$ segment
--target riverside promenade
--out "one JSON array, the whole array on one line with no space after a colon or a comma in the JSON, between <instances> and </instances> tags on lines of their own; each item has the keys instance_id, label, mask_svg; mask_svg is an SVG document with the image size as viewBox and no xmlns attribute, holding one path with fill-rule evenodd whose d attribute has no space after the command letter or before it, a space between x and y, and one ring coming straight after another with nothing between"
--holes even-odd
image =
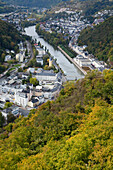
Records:
<instances>
[{"instance_id":1,"label":"riverside promenade","mask_svg":"<svg viewBox=\"0 0 113 170\"><path fill-rule=\"evenodd\" d=\"M58 46L58 49L65 55L67 59L75 65L84 75L87 75L87 72L80 67L67 53L61 48Z\"/></svg>"}]
</instances>

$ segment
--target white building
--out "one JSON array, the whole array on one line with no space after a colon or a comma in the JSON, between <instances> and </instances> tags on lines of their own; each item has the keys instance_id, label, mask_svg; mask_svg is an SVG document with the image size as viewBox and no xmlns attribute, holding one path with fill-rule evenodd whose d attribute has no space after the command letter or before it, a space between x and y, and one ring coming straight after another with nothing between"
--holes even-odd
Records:
<instances>
[{"instance_id":1,"label":"white building","mask_svg":"<svg viewBox=\"0 0 113 170\"><path fill-rule=\"evenodd\" d=\"M104 64L102 64L104 63L98 60L94 60L92 63L94 67L98 69L101 68L105 68Z\"/></svg>"},{"instance_id":2,"label":"white building","mask_svg":"<svg viewBox=\"0 0 113 170\"><path fill-rule=\"evenodd\" d=\"M36 80L43 81L45 80L46 81L56 81L57 79L57 74L54 73L50 71L42 71L41 73L37 73L36 78L38 79Z\"/></svg>"},{"instance_id":3,"label":"white building","mask_svg":"<svg viewBox=\"0 0 113 170\"><path fill-rule=\"evenodd\" d=\"M29 91L21 91L23 92L19 92L15 93L15 103L20 106L25 107L29 104L28 103L30 100L32 96L32 95L31 91L27 92Z\"/></svg>"},{"instance_id":4,"label":"white building","mask_svg":"<svg viewBox=\"0 0 113 170\"><path fill-rule=\"evenodd\" d=\"M43 57L41 56L36 56L36 60L38 64L39 62L42 66L43 64Z\"/></svg>"},{"instance_id":5,"label":"white building","mask_svg":"<svg viewBox=\"0 0 113 170\"><path fill-rule=\"evenodd\" d=\"M45 99L44 101L44 95L40 95L42 96L38 96L39 104L40 104L44 103Z\"/></svg>"},{"instance_id":6,"label":"white building","mask_svg":"<svg viewBox=\"0 0 113 170\"><path fill-rule=\"evenodd\" d=\"M9 114L13 114L14 116L18 116L19 114L19 107L15 106L12 106L8 108L1 111L2 114L5 118L7 121L7 117Z\"/></svg>"},{"instance_id":7,"label":"white building","mask_svg":"<svg viewBox=\"0 0 113 170\"><path fill-rule=\"evenodd\" d=\"M11 55L6 55L5 58L5 62L9 61L10 59L11 61Z\"/></svg>"},{"instance_id":8,"label":"white building","mask_svg":"<svg viewBox=\"0 0 113 170\"><path fill-rule=\"evenodd\" d=\"M91 65L91 61L87 58L83 57L82 55L78 55L75 59L74 57L74 61L81 67L89 67Z\"/></svg>"},{"instance_id":9,"label":"white building","mask_svg":"<svg viewBox=\"0 0 113 170\"><path fill-rule=\"evenodd\" d=\"M49 67L52 67L52 62L53 62L51 57L49 60Z\"/></svg>"},{"instance_id":10,"label":"white building","mask_svg":"<svg viewBox=\"0 0 113 170\"><path fill-rule=\"evenodd\" d=\"M40 46L35 46L38 51L38 54L43 56L43 55L47 54L46 53L44 49L39 47Z\"/></svg>"},{"instance_id":11,"label":"white building","mask_svg":"<svg viewBox=\"0 0 113 170\"><path fill-rule=\"evenodd\" d=\"M33 68L29 67L27 70L27 72L32 73L36 72L35 71L35 68Z\"/></svg>"},{"instance_id":12,"label":"white building","mask_svg":"<svg viewBox=\"0 0 113 170\"><path fill-rule=\"evenodd\" d=\"M16 55L16 60L20 62L23 62L25 57L25 52L21 52L17 54Z\"/></svg>"}]
</instances>

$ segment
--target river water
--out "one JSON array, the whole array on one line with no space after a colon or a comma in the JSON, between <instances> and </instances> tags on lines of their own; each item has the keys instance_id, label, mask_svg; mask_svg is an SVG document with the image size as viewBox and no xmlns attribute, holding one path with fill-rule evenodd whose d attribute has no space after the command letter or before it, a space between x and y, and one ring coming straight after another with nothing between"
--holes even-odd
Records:
<instances>
[{"instance_id":1,"label":"river water","mask_svg":"<svg viewBox=\"0 0 113 170\"><path fill-rule=\"evenodd\" d=\"M26 34L32 37L32 39L36 39L38 43L40 41L41 44L48 49L50 53L53 57L55 59L57 59L57 63L58 63L61 69L62 69L66 76L67 80L74 80L75 78L79 79L84 77L83 73L76 67L71 63L70 62L59 50L53 50L55 49L42 38L37 34L35 30L35 26L31 26L27 28L25 28L25 30Z\"/></svg>"}]
</instances>

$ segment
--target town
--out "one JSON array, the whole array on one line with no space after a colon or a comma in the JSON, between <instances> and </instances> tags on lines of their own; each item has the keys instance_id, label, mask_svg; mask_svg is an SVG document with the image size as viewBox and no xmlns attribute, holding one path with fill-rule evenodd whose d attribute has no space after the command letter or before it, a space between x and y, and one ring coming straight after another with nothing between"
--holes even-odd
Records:
<instances>
[{"instance_id":1,"label":"town","mask_svg":"<svg viewBox=\"0 0 113 170\"><path fill-rule=\"evenodd\" d=\"M16 62L9 67L5 72L0 74L0 106L2 115L7 119L8 114L11 113L17 117L20 115L27 116L32 108L38 108L42 104L49 100L54 100L58 95L60 91L63 87L63 83L67 80L55 61L52 57L48 52L48 50L43 48L40 43L34 42L33 47L29 41L22 42L22 40L18 45L19 49L19 53L16 54L14 50L5 49L5 57L4 64L7 65L13 58ZM113 15L113 10L105 10L98 13L94 15L94 22L91 24L82 14L82 10L73 11L68 8L62 8L54 13L56 14L63 14L58 16L56 19L54 17L40 24L40 29L50 33L54 31L58 33L62 33L64 35L64 39L69 39L69 45L68 43L69 48L73 50L77 55L72 59L70 61L83 72L84 75L86 75L87 71L97 69L101 71L108 68L107 64L103 61L99 61L94 55L90 54L85 50L87 47L86 45L82 46L78 46L77 41L81 31L85 28L89 27L93 27L94 23L96 25L104 21L108 14L109 16ZM36 22L36 18L28 18L28 9L27 12L22 12L18 13L14 12L9 15L4 15L0 17L4 21L15 24L15 27L24 34L24 30L21 23L26 20L29 22ZM9 103L9 107L5 109L6 103ZM64 54L66 56L64 51L59 47L59 48ZM47 9L43 9L41 12L45 11ZM34 48L35 54L34 56L33 48Z\"/></svg>"},{"instance_id":2,"label":"town","mask_svg":"<svg viewBox=\"0 0 113 170\"><path fill-rule=\"evenodd\" d=\"M101 12L98 12L94 17L94 21L92 24L82 15L82 11L72 11L66 8L62 8L58 11L55 11L55 13L60 14L58 13L63 13L63 17L59 15L56 20L51 18L47 21L40 25L40 29L52 33L52 31L54 31L58 33L63 33L64 37L64 39L69 39L69 48L73 50L77 55L77 56L73 58L73 62L70 58L70 61L74 64L79 68L81 68L82 72L90 70L98 69L99 71L103 71L103 70L108 68L107 64L103 61L99 61L94 55L90 54L89 53L89 52L85 50L87 47L88 46L84 44L84 46L78 46L77 41L81 31L85 28L89 27L93 28L93 25L97 25L104 21L103 17L104 18L106 18L108 14L109 15L111 16L113 13L113 11L111 10L105 10ZM65 54L65 53L60 47L59 49ZM98 17L102 17L100 18L98 20ZM69 57L67 58L69 59Z\"/></svg>"},{"instance_id":3,"label":"town","mask_svg":"<svg viewBox=\"0 0 113 170\"><path fill-rule=\"evenodd\" d=\"M7 115L10 113L17 117L20 115L27 116L29 113L31 109L39 107L42 104L49 100L53 100L56 98L60 91L63 86L63 77L62 73L52 57L47 54L47 51L40 47L40 43L36 44L35 42L34 46L37 53L36 58L35 56L36 63L38 67L30 67L29 65L33 58L29 55L33 55L30 50L28 42L26 42L26 48L24 47L24 43L20 41L20 44L18 44L20 53L16 54L15 55L15 59L20 64L17 64L0 75L1 76L0 81L0 105L1 111L3 115L6 119L7 121ZM7 49L6 51L7 55L5 57L5 62L7 62L11 60L12 59L10 53L12 52ZM11 104L11 106L7 108L5 108L5 106L6 102ZM27 57L26 54L26 49L27 51ZM28 67L24 66L28 65Z\"/></svg>"}]
</instances>

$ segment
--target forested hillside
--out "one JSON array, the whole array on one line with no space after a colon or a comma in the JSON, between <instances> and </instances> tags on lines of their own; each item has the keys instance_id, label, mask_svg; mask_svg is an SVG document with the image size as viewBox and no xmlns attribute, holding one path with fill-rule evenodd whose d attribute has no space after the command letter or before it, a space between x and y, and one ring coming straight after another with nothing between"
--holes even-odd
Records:
<instances>
[{"instance_id":1,"label":"forested hillside","mask_svg":"<svg viewBox=\"0 0 113 170\"><path fill-rule=\"evenodd\" d=\"M4 70L5 72L6 67L3 64L5 56L6 55L5 52L6 49L13 50L16 52L18 51L18 47L17 45L22 39L23 41L23 39L18 31L10 24L1 20L0 21L0 72L1 74Z\"/></svg>"},{"instance_id":2,"label":"forested hillside","mask_svg":"<svg viewBox=\"0 0 113 170\"><path fill-rule=\"evenodd\" d=\"M100 60L106 61L110 61L111 64L113 64L113 17L110 17L101 24L93 27L94 28L87 28L82 31L79 38L78 37L78 41L79 45L83 45L84 44L88 46L88 48L87 48L89 52L95 55Z\"/></svg>"},{"instance_id":3,"label":"forested hillside","mask_svg":"<svg viewBox=\"0 0 113 170\"><path fill-rule=\"evenodd\" d=\"M84 4L83 5L84 12L85 16L93 15L97 12L105 9L113 9L113 1L111 0L100 0L102 1L98 0L92 0L94 1L90 0L85 0Z\"/></svg>"},{"instance_id":4,"label":"forested hillside","mask_svg":"<svg viewBox=\"0 0 113 170\"><path fill-rule=\"evenodd\" d=\"M0 14L3 13L7 13L15 11L14 10L14 9L15 8L11 7L6 6L6 4L2 2L0 2Z\"/></svg>"},{"instance_id":5,"label":"forested hillside","mask_svg":"<svg viewBox=\"0 0 113 170\"><path fill-rule=\"evenodd\" d=\"M19 32L10 24L1 20L0 21L0 57L1 55L4 51L6 49L12 50L12 49L16 50L17 48L17 43L21 41L22 39L22 37L21 37ZM2 61L2 58L0 58L0 61Z\"/></svg>"},{"instance_id":6,"label":"forested hillside","mask_svg":"<svg viewBox=\"0 0 113 170\"><path fill-rule=\"evenodd\" d=\"M6 13L13 12L14 11L14 7L9 7L4 3L0 1L0 13Z\"/></svg>"},{"instance_id":7,"label":"forested hillside","mask_svg":"<svg viewBox=\"0 0 113 170\"><path fill-rule=\"evenodd\" d=\"M17 5L31 7L37 7L41 8L39 7L44 8L45 7L46 8L51 7L53 5L57 5L55 4L59 3L63 1L67 1L65 0L18 0L20 1L16 0L3 0L9 4Z\"/></svg>"},{"instance_id":8,"label":"forested hillside","mask_svg":"<svg viewBox=\"0 0 113 170\"><path fill-rule=\"evenodd\" d=\"M17 119L15 123L10 124L4 128L4 133L1 128L0 153L0 169L14 170L16 169L20 170L25 169L33 170L40 169L38 170L46 169L50 170L55 169L64 169L68 170L77 169L113 169L113 102L113 71L109 70L102 73L95 71L88 74L85 78L80 80L76 82L68 82L65 86L65 88L61 90L59 97L54 101L49 101L41 106L36 111L32 111L27 118L21 118Z\"/></svg>"}]
</instances>

